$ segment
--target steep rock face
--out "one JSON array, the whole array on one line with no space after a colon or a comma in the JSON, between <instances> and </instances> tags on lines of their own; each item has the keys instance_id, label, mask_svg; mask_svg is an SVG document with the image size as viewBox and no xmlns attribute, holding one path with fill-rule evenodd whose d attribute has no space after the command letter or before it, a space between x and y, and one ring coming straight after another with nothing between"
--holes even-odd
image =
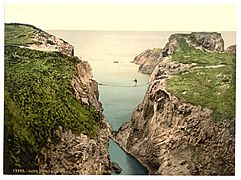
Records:
<instances>
[{"instance_id":1,"label":"steep rock face","mask_svg":"<svg viewBox=\"0 0 241 180\"><path fill-rule=\"evenodd\" d=\"M93 76L91 67L87 61L81 61L77 66L77 71L73 78L71 82L71 84L74 90L75 95L77 100L80 100L88 105L91 105L95 107L98 111L102 112L103 110L101 103L98 100L99 96L98 85L96 81L92 79Z\"/></svg>"},{"instance_id":2,"label":"steep rock face","mask_svg":"<svg viewBox=\"0 0 241 180\"><path fill-rule=\"evenodd\" d=\"M165 56L167 56L173 54L177 48L177 38L184 38L189 44L197 49L199 49L205 51L216 51L220 52L224 51L224 41L221 35L221 33L213 32L194 32L190 34L175 34L171 35L168 42L165 46L163 50L164 57Z\"/></svg>"},{"instance_id":3,"label":"steep rock face","mask_svg":"<svg viewBox=\"0 0 241 180\"><path fill-rule=\"evenodd\" d=\"M73 89L76 99L86 104L95 108L101 118L102 127L98 130L97 137L93 139L81 133L80 134L72 133L71 130L65 130L60 127L56 132L56 137L55 142L49 142L41 151L38 157L40 166L38 171L43 174L100 174L111 174L111 166L109 158L108 149L108 145L109 137L111 133L111 127L108 122L105 118L102 113L103 109L102 105L97 98L99 98L98 85L96 81L91 78L93 77L91 68L88 62L79 60L81 61L77 65L77 70L73 77L71 81L71 85Z\"/></svg>"},{"instance_id":4,"label":"steep rock face","mask_svg":"<svg viewBox=\"0 0 241 180\"><path fill-rule=\"evenodd\" d=\"M45 174L110 174L111 172L110 162L108 152L108 143L109 137L111 133L111 128L107 121L101 112L103 111L102 104L98 100L99 95L97 82L91 78L93 77L90 65L85 61L81 61L77 65L77 69L76 73L73 77L71 84L74 90L76 98L81 101L88 105L93 106L99 113L102 119L102 126L99 130L96 139L91 139L87 136L81 133L77 134L72 133L71 130L63 130L60 126L56 133L57 137L56 139L57 143L49 142L49 144L41 150L39 156L40 170L39 168L40 173Z\"/></svg>"},{"instance_id":5,"label":"steep rock face","mask_svg":"<svg viewBox=\"0 0 241 180\"><path fill-rule=\"evenodd\" d=\"M135 58L132 62L132 63L139 64L139 71L145 74L151 74L153 71L156 65L162 61L163 60L161 50L159 49L155 49L151 50L149 49L136 56Z\"/></svg>"},{"instance_id":6,"label":"steep rock face","mask_svg":"<svg viewBox=\"0 0 241 180\"><path fill-rule=\"evenodd\" d=\"M236 53L236 45L233 45L229 46L226 50L227 52L232 53Z\"/></svg>"},{"instance_id":7,"label":"steep rock face","mask_svg":"<svg viewBox=\"0 0 241 180\"><path fill-rule=\"evenodd\" d=\"M63 130L60 126L56 133L56 143L50 143L42 149L38 159L39 159L40 167L39 172L42 174L64 174L81 175L79 174L95 175L110 174L111 172L109 157L108 152L108 141L110 133L111 128L105 118L103 118L102 121L103 126L99 131L96 139L91 139L87 136L83 134L75 134L68 130Z\"/></svg>"},{"instance_id":8,"label":"steep rock face","mask_svg":"<svg viewBox=\"0 0 241 180\"><path fill-rule=\"evenodd\" d=\"M121 147L134 156L144 165L148 168L150 174L175 175L234 175L234 151L235 146L234 133L234 121L225 121L217 123L213 122L211 118L211 110L179 101L176 97L169 93L166 89L164 72L170 75L178 72L177 68L173 71L163 70L163 66L156 66L156 67L150 78L150 84L143 101L135 110L132 115L130 122L123 124L116 134L113 134L113 138L118 142ZM183 65L175 65L174 67L179 66ZM191 67L184 67L187 69Z\"/></svg>"}]
</instances>

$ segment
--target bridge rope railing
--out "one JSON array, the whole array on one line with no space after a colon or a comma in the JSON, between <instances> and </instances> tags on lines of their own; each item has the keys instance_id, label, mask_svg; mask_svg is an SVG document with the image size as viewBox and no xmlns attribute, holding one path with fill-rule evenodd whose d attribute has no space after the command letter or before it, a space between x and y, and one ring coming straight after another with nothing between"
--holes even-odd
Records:
<instances>
[{"instance_id":1,"label":"bridge rope railing","mask_svg":"<svg viewBox=\"0 0 241 180\"><path fill-rule=\"evenodd\" d=\"M146 86L150 83L141 84L127 85L118 85L114 84L102 83L98 82L98 85L102 86L117 87L128 88L132 88Z\"/></svg>"}]
</instances>

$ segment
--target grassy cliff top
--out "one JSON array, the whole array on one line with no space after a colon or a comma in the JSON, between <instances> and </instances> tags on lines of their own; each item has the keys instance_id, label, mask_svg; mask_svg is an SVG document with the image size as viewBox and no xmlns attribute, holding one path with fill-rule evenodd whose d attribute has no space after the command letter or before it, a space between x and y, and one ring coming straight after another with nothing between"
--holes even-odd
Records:
<instances>
[{"instance_id":1,"label":"grassy cliff top","mask_svg":"<svg viewBox=\"0 0 241 180\"><path fill-rule=\"evenodd\" d=\"M182 63L185 63L189 64L193 63L197 63L198 66L202 66L217 65L222 64L229 65L235 63L235 58L236 58L234 54L230 54L226 52L207 52L200 50L197 49L191 46L186 42L185 38L179 37L176 38L177 42L177 48L173 55L172 56L172 60Z\"/></svg>"},{"instance_id":2,"label":"grassy cliff top","mask_svg":"<svg viewBox=\"0 0 241 180\"><path fill-rule=\"evenodd\" d=\"M26 24L12 23L8 23L10 24L5 24L5 45L13 45L17 46L21 45L25 45L33 43L33 37L34 33L40 32L41 30L31 25Z\"/></svg>"},{"instance_id":3,"label":"grassy cliff top","mask_svg":"<svg viewBox=\"0 0 241 180\"><path fill-rule=\"evenodd\" d=\"M31 26L17 25L12 26L6 25L5 30L5 62L4 60L5 72L4 103L4 143L5 153L4 160L5 164L4 167L7 172L13 168L34 168L36 165L36 155L47 142L47 139L56 140L55 129L61 126L67 130L71 129L74 133L83 133L94 139L98 130L101 126L100 116L93 107L87 106L76 100L70 82L74 73L76 73L76 66L79 61L78 57L69 57L57 52L45 52L16 47L17 45L29 42L29 34L37 30ZM22 36L16 39L17 34L22 34Z\"/></svg>"},{"instance_id":4,"label":"grassy cliff top","mask_svg":"<svg viewBox=\"0 0 241 180\"><path fill-rule=\"evenodd\" d=\"M235 85L236 77L235 64L236 58L235 54L232 54L224 52L206 52L196 49L188 44L184 38L177 38L177 49L172 56L172 60L179 62L188 64L192 63L196 63L198 68L194 68L187 72L182 74L176 75L171 78L167 80L167 86L168 90L180 99L186 102L191 103L195 105L201 105L202 107L206 107L214 111L212 115L215 122L216 121L220 121L226 119L231 119L235 118Z\"/></svg>"}]
</instances>

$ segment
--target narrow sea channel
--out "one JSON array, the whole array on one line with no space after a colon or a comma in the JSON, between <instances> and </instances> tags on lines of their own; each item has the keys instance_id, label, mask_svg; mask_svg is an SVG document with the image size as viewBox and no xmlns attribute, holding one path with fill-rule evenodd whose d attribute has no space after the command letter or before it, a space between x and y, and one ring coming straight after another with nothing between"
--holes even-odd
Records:
<instances>
[{"instance_id":1,"label":"narrow sea channel","mask_svg":"<svg viewBox=\"0 0 241 180\"><path fill-rule=\"evenodd\" d=\"M102 102L104 109L104 114L107 118L113 129L113 130L117 131L124 122L129 121L132 113L135 108L142 100L146 91L147 86L148 76L143 75L137 72L137 65L127 64L124 66L121 64L117 64L114 66L119 66L120 73L116 76L112 76L114 82L119 82L119 85L123 85L123 87L103 86L99 86L100 96L100 101ZM122 169L121 175L135 175L148 174L148 172L135 158L128 154L123 151L114 141L110 140L109 143L109 151L110 157L112 162L117 162ZM140 87L134 87L133 78L137 78L140 85L144 85ZM129 74L123 77L121 74ZM125 87L129 85L131 87Z\"/></svg>"},{"instance_id":2,"label":"narrow sea channel","mask_svg":"<svg viewBox=\"0 0 241 180\"><path fill-rule=\"evenodd\" d=\"M107 118L113 129L113 130L117 131L124 122L130 121L132 113L137 106L142 101L146 91L149 78L150 76L138 73L138 65L130 63L137 55L149 48L149 49L163 47L167 40L171 32L150 32L106 31L50 31L50 33L65 40L74 46L75 50L75 55L90 63L93 73L93 78L99 83L107 85L107 86L99 85L100 101L103 105L104 110L104 114ZM124 152L114 141L110 140L109 143L109 152L111 161L118 163L122 170L121 175L144 175L149 173L134 157ZM140 86L134 87L133 79L137 79L137 85L142 85ZM119 63L112 63L115 61Z\"/></svg>"}]
</instances>

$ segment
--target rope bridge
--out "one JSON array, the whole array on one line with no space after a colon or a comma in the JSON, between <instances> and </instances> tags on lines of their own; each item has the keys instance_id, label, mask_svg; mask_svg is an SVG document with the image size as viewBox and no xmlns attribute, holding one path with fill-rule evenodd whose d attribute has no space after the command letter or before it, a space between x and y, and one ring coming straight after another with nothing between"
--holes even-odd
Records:
<instances>
[{"instance_id":1,"label":"rope bridge","mask_svg":"<svg viewBox=\"0 0 241 180\"><path fill-rule=\"evenodd\" d=\"M131 88L140 87L149 85L148 84L148 83L137 85L118 85L112 84L102 83L98 83L98 85L103 86L116 87Z\"/></svg>"}]
</instances>

